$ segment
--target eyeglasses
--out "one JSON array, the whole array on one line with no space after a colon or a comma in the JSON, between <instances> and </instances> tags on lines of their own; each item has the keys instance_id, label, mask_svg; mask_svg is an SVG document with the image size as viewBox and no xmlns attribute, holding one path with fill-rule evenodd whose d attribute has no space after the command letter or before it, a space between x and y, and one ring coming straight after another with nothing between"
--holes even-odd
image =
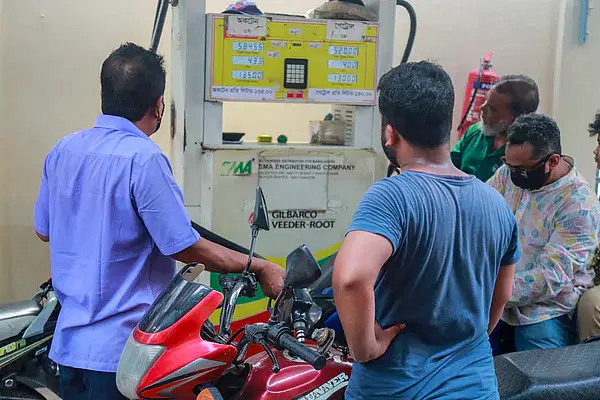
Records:
<instances>
[{"instance_id":1,"label":"eyeglasses","mask_svg":"<svg viewBox=\"0 0 600 400\"><path fill-rule=\"evenodd\" d=\"M506 161L506 157L505 156L501 157L501 161L505 164L510 171L513 172L521 174L525 179L528 175L528 173L536 169L547 162L554 154L551 154L543 158L536 164L532 167L526 169L512 166Z\"/></svg>"}]
</instances>

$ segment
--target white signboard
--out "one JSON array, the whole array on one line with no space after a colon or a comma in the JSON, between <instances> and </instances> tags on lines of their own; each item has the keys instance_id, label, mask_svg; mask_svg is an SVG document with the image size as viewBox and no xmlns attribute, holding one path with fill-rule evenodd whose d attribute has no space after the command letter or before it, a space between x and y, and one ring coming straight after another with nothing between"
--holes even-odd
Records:
<instances>
[{"instance_id":1,"label":"white signboard","mask_svg":"<svg viewBox=\"0 0 600 400\"><path fill-rule=\"evenodd\" d=\"M327 184L328 178L326 168L330 157L308 156L270 156L268 157L260 157L258 162L259 184L270 198L269 209L273 211L277 210L292 209L315 210L327 210Z\"/></svg>"},{"instance_id":2,"label":"white signboard","mask_svg":"<svg viewBox=\"0 0 600 400\"><path fill-rule=\"evenodd\" d=\"M263 37L267 35L267 18L263 17L259 17L237 15L227 17L227 33L229 36L252 37Z\"/></svg>"},{"instance_id":3,"label":"white signboard","mask_svg":"<svg viewBox=\"0 0 600 400\"><path fill-rule=\"evenodd\" d=\"M357 42L363 41L366 31L367 25L363 22L357 22L334 20L329 20L327 23L327 40L341 40Z\"/></svg>"}]
</instances>

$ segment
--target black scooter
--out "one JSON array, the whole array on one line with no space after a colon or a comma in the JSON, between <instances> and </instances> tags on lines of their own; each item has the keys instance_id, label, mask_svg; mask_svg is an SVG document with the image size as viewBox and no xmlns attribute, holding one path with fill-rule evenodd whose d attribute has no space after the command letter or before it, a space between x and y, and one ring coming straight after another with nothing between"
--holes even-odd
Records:
<instances>
[{"instance_id":1,"label":"black scooter","mask_svg":"<svg viewBox=\"0 0 600 400\"><path fill-rule=\"evenodd\" d=\"M6 400L15 399L61 400L58 376L58 366L47 357L49 351L60 309L59 303L53 288L51 278L40 286L40 290L28 300L4 305L0 305L0 399Z\"/></svg>"}]
</instances>

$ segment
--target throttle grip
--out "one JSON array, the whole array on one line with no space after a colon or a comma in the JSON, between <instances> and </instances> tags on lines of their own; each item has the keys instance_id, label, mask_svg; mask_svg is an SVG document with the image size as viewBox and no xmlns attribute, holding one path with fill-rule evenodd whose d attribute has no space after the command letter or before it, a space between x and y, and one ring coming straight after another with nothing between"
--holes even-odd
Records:
<instances>
[{"instance_id":1,"label":"throttle grip","mask_svg":"<svg viewBox=\"0 0 600 400\"><path fill-rule=\"evenodd\" d=\"M287 333L283 333L276 339L278 347L284 348L311 365L317 370L320 370L324 368L327 361L326 357L309 347L299 342Z\"/></svg>"}]
</instances>

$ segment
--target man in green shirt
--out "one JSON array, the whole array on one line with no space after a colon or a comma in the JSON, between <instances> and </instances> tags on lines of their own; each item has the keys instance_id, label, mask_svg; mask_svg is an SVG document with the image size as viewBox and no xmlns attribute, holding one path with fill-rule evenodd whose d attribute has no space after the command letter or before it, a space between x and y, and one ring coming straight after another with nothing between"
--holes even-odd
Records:
<instances>
[{"instance_id":1,"label":"man in green shirt","mask_svg":"<svg viewBox=\"0 0 600 400\"><path fill-rule=\"evenodd\" d=\"M462 138L452 149L451 158L454 165L464 172L475 176L485 182L493 176L496 171L502 164L502 158L505 154L505 148L507 141L507 130L519 116L537 111L539 104L539 91L536 82L532 79L524 75L504 75L488 93L486 101L482 107L482 120L470 127Z\"/></svg>"}]
</instances>

